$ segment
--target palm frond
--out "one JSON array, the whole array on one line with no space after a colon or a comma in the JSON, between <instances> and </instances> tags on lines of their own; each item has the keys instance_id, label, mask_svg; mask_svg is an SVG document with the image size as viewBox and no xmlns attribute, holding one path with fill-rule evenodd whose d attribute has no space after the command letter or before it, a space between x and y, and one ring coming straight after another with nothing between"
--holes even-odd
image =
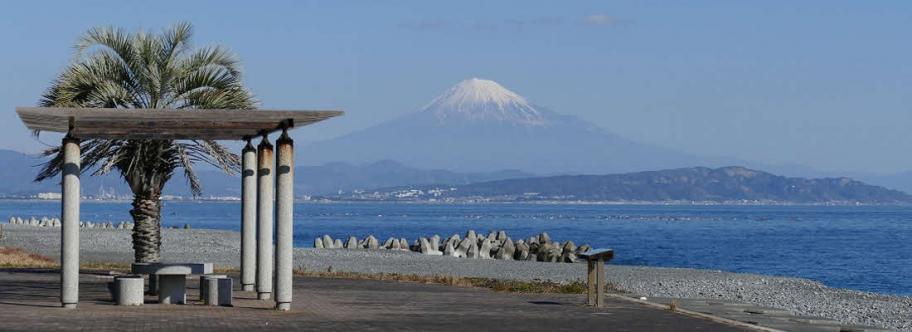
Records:
<instances>
[{"instance_id":1,"label":"palm frond","mask_svg":"<svg viewBox=\"0 0 912 332\"><path fill-rule=\"evenodd\" d=\"M76 43L77 58L52 83L39 102L42 106L55 107L165 108L180 109L209 108L232 109L255 109L256 102L252 95L243 85L238 58L225 48L217 46L189 50L193 29L189 23L179 23L159 34L152 34L142 31L131 33L110 27L91 28ZM215 141L140 140L123 139L119 140L86 140L81 143L83 170L92 170L94 175L101 175L116 171L123 177L135 194L159 193L177 169L182 169L194 195L202 194L202 187L195 170L196 163L204 163L220 169L229 174L234 174L240 170L239 157ZM35 180L40 181L59 175L62 158L59 148L52 148L43 152L48 158Z\"/></svg>"},{"instance_id":2,"label":"palm frond","mask_svg":"<svg viewBox=\"0 0 912 332\"><path fill-rule=\"evenodd\" d=\"M161 50L162 51L160 57L164 60L165 67L170 67L175 57L179 55L184 51L193 35L193 29L191 24L187 22L178 22L170 28L164 31L160 38L160 42L163 46Z\"/></svg>"},{"instance_id":3,"label":"palm frond","mask_svg":"<svg viewBox=\"0 0 912 332\"><path fill-rule=\"evenodd\" d=\"M179 165L184 171L184 176L190 186L193 196L200 196L202 193L202 188L201 183L193 168L194 163L187 149L185 144L180 143L175 145L175 148Z\"/></svg>"}]
</instances>

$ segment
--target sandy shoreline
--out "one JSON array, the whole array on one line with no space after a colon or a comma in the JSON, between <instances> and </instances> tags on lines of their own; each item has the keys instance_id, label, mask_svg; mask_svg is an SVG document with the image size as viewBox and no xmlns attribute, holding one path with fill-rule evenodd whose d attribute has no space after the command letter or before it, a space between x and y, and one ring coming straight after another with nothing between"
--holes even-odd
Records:
<instances>
[{"instance_id":1,"label":"sandy shoreline","mask_svg":"<svg viewBox=\"0 0 912 332\"><path fill-rule=\"evenodd\" d=\"M651 297L695 298L728 300L784 309L798 314L824 317L845 323L878 326L894 329L912 330L912 297L886 295L827 287L812 280L708 270L608 265L607 278L619 288L633 294ZM295 267L313 271L336 271L370 273L392 273L426 275L446 275L521 280L548 280L560 282L583 280L586 264L571 264L465 259L437 256L426 256L412 252L297 248L295 252ZM163 260L177 262L210 262L222 267L237 267L239 263L239 233L231 231L192 229L188 230L164 229L162 251ZM133 262L129 231L113 229L81 229L80 254L82 262ZM0 246L16 247L53 257L59 257L59 229L2 224L4 237L0 242Z\"/></svg>"}]
</instances>

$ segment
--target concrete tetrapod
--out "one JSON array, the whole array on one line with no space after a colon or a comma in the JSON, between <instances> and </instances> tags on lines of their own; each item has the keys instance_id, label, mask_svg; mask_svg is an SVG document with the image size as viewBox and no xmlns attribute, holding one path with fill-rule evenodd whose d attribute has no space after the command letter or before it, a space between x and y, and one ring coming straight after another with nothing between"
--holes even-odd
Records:
<instances>
[{"instance_id":1,"label":"concrete tetrapod","mask_svg":"<svg viewBox=\"0 0 912 332\"><path fill-rule=\"evenodd\" d=\"M502 260L512 260L516 250L515 246L510 238L506 238L502 246L497 251L495 258Z\"/></svg>"},{"instance_id":2,"label":"concrete tetrapod","mask_svg":"<svg viewBox=\"0 0 912 332\"><path fill-rule=\"evenodd\" d=\"M379 242L373 235L369 235L366 239L366 248L369 249L379 249Z\"/></svg>"},{"instance_id":3,"label":"concrete tetrapod","mask_svg":"<svg viewBox=\"0 0 912 332\"><path fill-rule=\"evenodd\" d=\"M447 241L443 253L445 256L458 257L457 253L451 241Z\"/></svg>"},{"instance_id":4,"label":"concrete tetrapod","mask_svg":"<svg viewBox=\"0 0 912 332\"><path fill-rule=\"evenodd\" d=\"M492 245L491 241L489 239L485 238L482 242L480 247L478 251L478 257L484 259L492 259L491 255Z\"/></svg>"},{"instance_id":5,"label":"concrete tetrapod","mask_svg":"<svg viewBox=\"0 0 912 332\"><path fill-rule=\"evenodd\" d=\"M480 258L479 255L479 249L477 243L473 242L472 242L470 243L469 244L468 249L466 253L466 257L475 259Z\"/></svg>"},{"instance_id":6,"label":"concrete tetrapod","mask_svg":"<svg viewBox=\"0 0 912 332\"><path fill-rule=\"evenodd\" d=\"M393 244L394 240L396 243L397 248L398 246L398 240L394 238L390 237L383 243L382 248L387 249L393 249Z\"/></svg>"},{"instance_id":7,"label":"concrete tetrapod","mask_svg":"<svg viewBox=\"0 0 912 332\"><path fill-rule=\"evenodd\" d=\"M351 235L348 239L348 240L345 245L345 248L348 249L353 249L358 248L358 242L356 237L352 236Z\"/></svg>"},{"instance_id":8,"label":"concrete tetrapod","mask_svg":"<svg viewBox=\"0 0 912 332\"><path fill-rule=\"evenodd\" d=\"M323 248L329 249L333 249L334 247L334 242L332 238L328 235L323 235L322 240L323 244Z\"/></svg>"}]
</instances>

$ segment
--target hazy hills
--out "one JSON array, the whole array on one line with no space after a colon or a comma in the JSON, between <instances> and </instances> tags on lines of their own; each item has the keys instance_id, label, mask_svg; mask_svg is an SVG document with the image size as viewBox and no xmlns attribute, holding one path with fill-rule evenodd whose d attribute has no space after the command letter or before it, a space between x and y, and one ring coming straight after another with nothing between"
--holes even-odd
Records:
<instances>
[{"instance_id":1,"label":"hazy hills","mask_svg":"<svg viewBox=\"0 0 912 332\"><path fill-rule=\"evenodd\" d=\"M411 168L389 160L365 164L353 164L338 162L317 166L296 167L296 195L324 194L371 188L433 183L463 184L511 178L528 177L532 174L511 170L492 172L462 173L443 170L424 170ZM53 180L37 183L32 181L37 173L41 159L18 152L7 150L0 150L0 166L3 170L0 174L0 196L28 196L43 192L59 192L59 181ZM204 170L198 172L203 184L204 196L240 196L240 178L236 176L232 177L218 171ZM82 194L91 196L110 195L129 195L129 189L117 175L93 176L86 174L81 177ZM165 188L165 194L180 196L190 196L189 190L181 174L176 174Z\"/></svg>"},{"instance_id":2,"label":"hazy hills","mask_svg":"<svg viewBox=\"0 0 912 332\"><path fill-rule=\"evenodd\" d=\"M317 166L296 167L296 195L319 195L350 199L363 199L367 195L380 195L369 199L398 199L396 195L414 189L426 192L435 188L446 189L439 198L494 197L510 200L580 200L603 201L736 201L740 200L800 203L834 202L891 203L911 203L912 199L905 193L867 184L847 178L833 178L813 179L780 176L739 167L729 167L713 169L700 167L608 175L569 175L538 177L519 171L508 171L465 173L442 170L424 170L408 167L393 161L382 161L368 164L354 164L338 162ZM8 150L0 150L0 196L13 197L24 197L43 192L59 192L58 181L32 182L40 160L28 155ZM204 185L204 196L240 196L240 179L215 171L201 171L200 176ZM130 195L126 186L115 174L101 177L84 175L82 179L82 193L89 196ZM189 197L189 191L181 176L177 174L166 187L165 194Z\"/></svg>"},{"instance_id":3,"label":"hazy hills","mask_svg":"<svg viewBox=\"0 0 912 332\"><path fill-rule=\"evenodd\" d=\"M417 186L380 189L366 195L342 197L338 198L405 200L489 199L499 201L599 201L622 202L721 202L792 203L836 203L905 204L912 203L912 196L905 193L867 184L847 178L827 178L815 179L784 177L741 167L729 167L717 168L694 167L666 170L606 175L570 175L501 180L453 186Z\"/></svg>"}]
</instances>

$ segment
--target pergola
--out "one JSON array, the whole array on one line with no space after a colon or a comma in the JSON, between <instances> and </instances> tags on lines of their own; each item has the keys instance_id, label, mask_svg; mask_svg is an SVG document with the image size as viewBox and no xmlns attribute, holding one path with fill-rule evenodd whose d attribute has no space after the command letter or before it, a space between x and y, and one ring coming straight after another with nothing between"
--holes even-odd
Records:
<instances>
[{"instance_id":1,"label":"pergola","mask_svg":"<svg viewBox=\"0 0 912 332\"><path fill-rule=\"evenodd\" d=\"M293 141L287 134L288 130L342 115L341 111L266 110L142 109L57 108L17 107L16 112L30 130L66 133L62 141L63 164L62 169L61 303L64 308L75 308L78 302L79 275L80 145L82 139L214 140L245 140L248 144L242 149L241 193L241 282L243 291L257 291L259 300L274 298L278 310L290 310L292 298L293 240ZM267 136L278 131L283 132L276 142L277 150L273 160L273 147ZM252 146L251 138L262 137L257 149ZM276 243L273 249L273 226ZM273 271L275 284L273 289Z\"/></svg>"}]
</instances>

